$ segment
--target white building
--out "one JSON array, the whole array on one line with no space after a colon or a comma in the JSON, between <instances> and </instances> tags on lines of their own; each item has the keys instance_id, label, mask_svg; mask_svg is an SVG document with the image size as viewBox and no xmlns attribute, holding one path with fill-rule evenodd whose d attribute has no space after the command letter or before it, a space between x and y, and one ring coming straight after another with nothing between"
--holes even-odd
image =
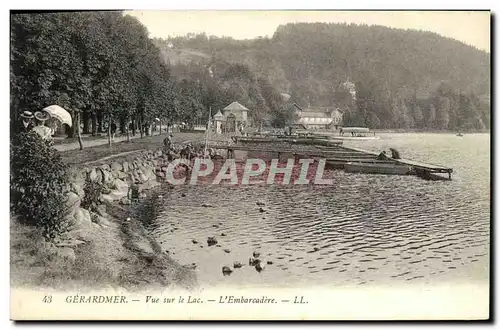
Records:
<instances>
[{"instance_id":1,"label":"white building","mask_svg":"<svg viewBox=\"0 0 500 330\"><path fill-rule=\"evenodd\" d=\"M214 119L216 127L216 131L220 134L219 132L223 130L226 132L235 132L242 126L246 126L248 123L248 113L249 109L237 102L232 102L232 103L214 115Z\"/></svg>"},{"instance_id":2,"label":"white building","mask_svg":"<svg viewBox=\"0 0 500 330\"><path fill-rule=\"evenodd\" d=\"M297 110L297 118L296 124L301 124L310 129L336 129L342 124L343 116L343 111L336 107L311 107L304 109L300 108L299 106L295 105Z\"/></svg>"}]
</instances>

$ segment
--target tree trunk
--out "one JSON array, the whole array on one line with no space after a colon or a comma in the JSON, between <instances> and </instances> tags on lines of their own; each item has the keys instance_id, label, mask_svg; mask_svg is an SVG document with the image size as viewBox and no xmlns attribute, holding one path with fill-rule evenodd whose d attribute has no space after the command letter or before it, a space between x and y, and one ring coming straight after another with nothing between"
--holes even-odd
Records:
<instances>
[{"instance_id":1,"label":"tree trunk","mask_svg":"<svg viewBox=\"0 0 500 330\"><path fill-rule=\"evenodd\" d=\"M130 142L130 130L128 125L126 128L127 142Z\"/></svg>"},{"instance_id":2,"label":"tree trunk","mask_svg":"<svg viewBox=\"0 0 500 330\"><path fill-rule=\"evenodd\" d=\"M142 140L144 132L143 126L143 123L142 116L140 116L139 118L139 122L140 136Z\"/></svg>"},{"instance_id":3,"label":"tree trunk","mask_svg":"<svg viewBox=\"0 0 500 330\"><path fill-rule=\"evenodd\" d=\"M77 124L76 128L77 132L78 141L80 149L81 150L83 150L83 144L81 136L80 127L80 114L81 113L77 112Z\"/></svg>"},{"instance_id":4,"label":"tree trunk","mask_svg":"<svg viewBox=\"0 0 500 330\"><path fill-rule=\"evenodd\" d=\"M100 113L97 117L98 123L97 128L97 132L99 133L103 133L103 115L101 114Z\"/></svg>"},{"instance_id":5,"label":"tree trunk","mask_svg":"<svg viewBox=\"0 0 500 330\"><path fill-rule=\"evenodd\" d=\"M108 145L111 146L111 117L112 116L108 115L108 129L107 133L108 139Z\"/></svg>"},{"instance_id":6,"label":"tree trunk","mask_svg":"<svg viewBox=\"0 0 500 330\"><path fill-rule=\"evenodd\" d=\"M75 111L71 111L72 117L72 127L69 127L67 131L67 137L69 138L73 138L74 136L74 130L75 128L78 124L77 115Z\"/></svg>"},{"instance_id":7,"label":"tree trunk","mask_svg":"<svg viewBox=\"0 0 500 330\"><path fill-rule=\"evenodd\" d=\"M132 120L132 132L133 134L131 135L135 136L136 132L136 122L135 118L133 119Z\"/></svg>"},{"instance_id":8,"label":"tree trunk","mask_svg":"<svg viewBox=\"0 0 500 330\"><path fill-rule=\"evenodd\" d=\"M160 119L159 126L159 135L163 134L162 133L162 124Z\"/></svg>"},{"instance_id":9,"label":"tree trunk","mask_svg":"<svg viewBox=\"0 0 500 330\"><path fill-rule=\"evenodd\" d=\"M93 112L91 116L92 132L92 136L96 136L97 130L97 115L94 113Z\"/></svg>"},{"instance_id":10,"label":"tree trunk","mask_svg":"<svg viewBox=\"0 0 500 330\"><path fill-rule=\"evenodd\" d=\"M120 123L120 130L122 134L125 133L126 133L126 122L124 118L120 118L119 125Z\"/></svg>"},{"instance_id":11,"label":"tree trunk","mask_svg":"<svg viewBox=\"0 0 500 330\"><path fill-rule=\"evenodd\" d=\"M83 112L83 134L89 134L89 122L90 120L88 111L84 111L86 112Z\"/></svg>"}]
</instances>

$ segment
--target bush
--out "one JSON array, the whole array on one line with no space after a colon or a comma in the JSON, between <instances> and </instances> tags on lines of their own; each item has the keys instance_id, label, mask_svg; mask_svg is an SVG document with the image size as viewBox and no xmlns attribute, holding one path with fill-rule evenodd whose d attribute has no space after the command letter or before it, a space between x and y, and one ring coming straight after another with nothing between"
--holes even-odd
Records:
<instances>
[{"instance_id":1,"label":"bush","mask_svg":"<svg viewBox=\"0 0 500 330\"><path fill-rule=\"evenodd\" d=\"M65 200L66 196L65 188L69 181L67 165L63 162L57 150L53 148L49 142L43 140L34 132L16 134L11 141L11 208L18 216L22 223L39 227L44 237L50 240L68 228L65 220L66 212Z\"/></svg>"},{"instance_id":2,"label":"bush","mask_svg":"<svg viewBox=\"0 0 500 330\"><path fill-rule=\"evenodd\" d=\"M104 184L88 180L84 184L84 197L81 204L81 207L93 212L96 212L98 206L100 203L99 197L104 193L106 188Z\"/></svg>"}]
</instances>

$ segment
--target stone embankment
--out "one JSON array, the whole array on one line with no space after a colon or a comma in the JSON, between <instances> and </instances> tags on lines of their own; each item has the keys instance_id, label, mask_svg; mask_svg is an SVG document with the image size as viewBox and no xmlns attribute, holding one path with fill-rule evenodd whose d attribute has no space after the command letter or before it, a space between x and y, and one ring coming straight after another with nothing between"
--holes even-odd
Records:
<instances>
[{"instance_id":1,"label":"stone embankment","mask_svg":"<svg viewBox=\"0 0 500 330\"><path fill-rule=\"evenodd\" d=\"M67 198L68 215L67 216L71 226L70 234L74 231L95 227L106 226L108 222L105 217L105 205L111 203L119 203L123 205L129 205L131 200L127 197L131 184L135 183L138 188L141 198L145 198L145 191L160 185L159 174L156 170L166 163L161 151L143 151L131 161L112 161L109 163L74 169L72 175ZM90 182L102 187L100 191L87 191L88 194L94 194L98 192L99 196L89 197L97 200L95 207L95 212L82 207L86 199L85 185Z\"/></svg>"},{"instance_id":2,"label":"stone embankment","mask_svg":"<svg viewBox=\"0 0 500 330\"><path fill-rule=\"evenodd\" d=\"M67 213L66 218L68 225L66 232L52 242L45 242L45 249L70 263L89 257L86 252L90 246L96 255L90 258L116 264L120 270L116 272L118 284L124 282L131 283L144 282L144 271L152 274L146 283L168 283L179 282L182 287L192 287L196 280L192 273L162 253L157 244L149 235L139 220L134 218L130 206L121 206L131 204L127 196L132 183L138 187L139 199L147 197L146 192L150 189L161 185L168 162L162 152L149 150L136 153L120 160L110 159L105 163L75 167L71 171L70 182L67 188ZM124 260L131 260L130 265L125 265ZM151 269L157 269L154 274Z\"/></svg>"}]
</instances>

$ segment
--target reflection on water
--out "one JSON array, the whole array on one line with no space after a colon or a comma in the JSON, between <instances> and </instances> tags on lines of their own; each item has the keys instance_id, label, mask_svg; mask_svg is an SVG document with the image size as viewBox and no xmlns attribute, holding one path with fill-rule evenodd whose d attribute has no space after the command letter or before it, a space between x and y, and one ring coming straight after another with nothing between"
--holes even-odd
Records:
<instances>
[{"instance_id":1,"label":"reflection on water","mask_svg":"<svg viewBox=\"0 0 500 330\"><path fill-rule=\"evenodd\" d=\"M183 264L196 263L200 282L206 285L225 285L292 286L302 284L327 285L422 281L445 279L453 281L488 280L490 196L489 134L466 135L462 138L447 134L394 134L382 136L379 141L359 142L355 146L378 151L384 148L395 147L407 158L448 166L454 168L453 181L431 182L414 177L353 174L340 171L327 173L336 183L332 186L180 186L160 192L164 197L156 198L151 205L156 210L143 213L146 218L156 218L151 224L151 230L164 249ZM260 273L247 264L254 251L260 252L263 260L273 262ZM222 266L232 266L235 261L243 262L243 268L237 269L229 276L222 276ZM208 247L207 237L216 237L218 244Z\"/></svg>"}]
</instances>

